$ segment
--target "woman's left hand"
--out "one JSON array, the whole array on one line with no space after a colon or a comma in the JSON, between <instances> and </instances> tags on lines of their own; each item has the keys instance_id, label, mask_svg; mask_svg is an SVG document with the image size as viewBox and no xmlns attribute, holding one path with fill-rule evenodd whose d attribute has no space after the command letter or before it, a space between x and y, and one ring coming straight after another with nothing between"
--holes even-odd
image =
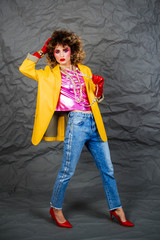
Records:
<instances>
[{"instance_id":1,"label":"woman's left hand","mask_svg":"<svg viewBox=\"0 0 160 240\"><path fill-rule=\"evenodd\" d=\"M103 92L103 90L104 78L100 76L92 74L94 75L92 75L92 80L95 85L96 85L95 94L96 92L96 97L100 98L102 96ZM97 87L98 88L98 92L97 89ZM97 86L98 84L98 87Z\"/></svg>"}]
</instances>

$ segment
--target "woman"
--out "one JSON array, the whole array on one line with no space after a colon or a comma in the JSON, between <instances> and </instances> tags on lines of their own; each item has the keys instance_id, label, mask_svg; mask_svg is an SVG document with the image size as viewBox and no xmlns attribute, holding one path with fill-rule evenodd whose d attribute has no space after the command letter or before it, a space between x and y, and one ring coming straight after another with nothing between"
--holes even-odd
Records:
<instances>
[{"instance_id":1,"label":"woman","mask_svg":"<svg viewBox=\"0 0 160 240\"><path fill-rule=\"evenodd\" d=\"M58 30L53 32L52 36L47 41L42 49L32 55L29 54L18 70L28 77L38 81L37 104L32 138L32 142L35 146L43 139L47 141L64 141L64 146L62 166L58 174L53 191L50 204L51 204L50 212L51 216L56 222L58 226L71 228L72 226L65 218L62 211L62 206L67 185L73 175L83 147L85 144L92 155L101 174L103 184L110 212L111 220L113 216L117 218L121 225L126 226L133 226L135 225L126 219L120 200L114 175L106 133L100 111L97 102L103 101L103 87L104 79L96 75L92 75L91 70L87 67L81 64L84 59L84 52L82 48L81 38L72 32L64 30ZM36 70L35 65L47 52L47 65L44 70Z\"/></svg>"}]
</instances>

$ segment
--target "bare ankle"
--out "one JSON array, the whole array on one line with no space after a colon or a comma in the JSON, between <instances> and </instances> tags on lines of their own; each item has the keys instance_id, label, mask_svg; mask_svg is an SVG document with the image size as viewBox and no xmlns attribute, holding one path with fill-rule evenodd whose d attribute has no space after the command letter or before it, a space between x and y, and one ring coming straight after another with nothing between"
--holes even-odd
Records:
<instances>
[{"instance_id":1,"label":"bare ankle","mask_svg":"<svg viewBox=\"0 0 160 240\"><path fill-rule=\"evenodd\" d=\"M58 213L62 212L62 209L59 209L53 208L54 212L56 213L60 212Z\"/></svg>"},{"instance_id":2,"label":"bare ankle","mask_svg":"<svg viewBox=\"0 0 160 240\"><path fill-rule=\"evenodd\" d=\"M63 214L62 209L59 209L53 208L55 215L57 218L60 223L61 221L61 223L66 221L66 220Z\"/></svg>"}]
</instances>

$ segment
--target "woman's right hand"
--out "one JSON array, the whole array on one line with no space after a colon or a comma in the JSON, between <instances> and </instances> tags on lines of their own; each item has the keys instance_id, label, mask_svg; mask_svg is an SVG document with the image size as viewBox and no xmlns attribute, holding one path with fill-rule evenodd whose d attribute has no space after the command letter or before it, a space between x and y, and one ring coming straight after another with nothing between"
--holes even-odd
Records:
<instances>
[{"instance_id":1,"label":"woman's right hand","mask_svg":"<svg viewBox=\"0 0 160 240\"><path fill-rule=\"evenodd\" d=\"M40 50L44 52L42 53L45 54L48 52L48 47L47 49L48 44L51 39L50 37L45 43L42 49Z\"/></svg>"},{"instance_id":2,"label":"woman's right hand","mask_svg":"<svg viewBox=\"0 0 160 240\"><path fill-rule=\"evenodd\" d=\"M51 39L50 37L45 43L43 47L41 47L43 48L33 54L33 56L35 56L39 58L40 59L41 58L47 53L48 49L47 47L49 42Z\"/></svg>"}]
</instances>

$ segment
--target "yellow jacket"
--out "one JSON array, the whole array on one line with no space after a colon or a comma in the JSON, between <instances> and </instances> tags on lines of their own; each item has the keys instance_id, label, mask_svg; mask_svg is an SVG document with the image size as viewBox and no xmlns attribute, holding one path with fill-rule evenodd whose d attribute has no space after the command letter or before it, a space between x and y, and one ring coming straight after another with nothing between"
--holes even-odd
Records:
<instances>
[{"instance_id":1,"label":"yellow jacket","mask_svg":"<svg viewBox=\"0 0 160 240\"><path fill-rule=\"evenodd\" d=\"M35 67L36 63L29 59L25 59L19 69L21 73L30 78L38 81L37 101L36 108L35 118L32 137L32 144L37 145L43 139L47 141L64 141L65 136L64 117L60 117L58 124L57 137L44 137L44 135L55 111L56 107L59 97L61 86L61 75L59 65L58 65L52 69L47 65L43 71L43 69L37 70ZM97 127L100 136L103 141L107 141L107 138L103 122L99 108L96 101L91 107ZM95 97L94 93L95 87L90 78L84 77L84 79L86 86L87 93L90 104L91 104ZM92 76L91 69L83 65L79 64L78 67L83 74L88 76Z\"/></svg>"}]
</instances>

